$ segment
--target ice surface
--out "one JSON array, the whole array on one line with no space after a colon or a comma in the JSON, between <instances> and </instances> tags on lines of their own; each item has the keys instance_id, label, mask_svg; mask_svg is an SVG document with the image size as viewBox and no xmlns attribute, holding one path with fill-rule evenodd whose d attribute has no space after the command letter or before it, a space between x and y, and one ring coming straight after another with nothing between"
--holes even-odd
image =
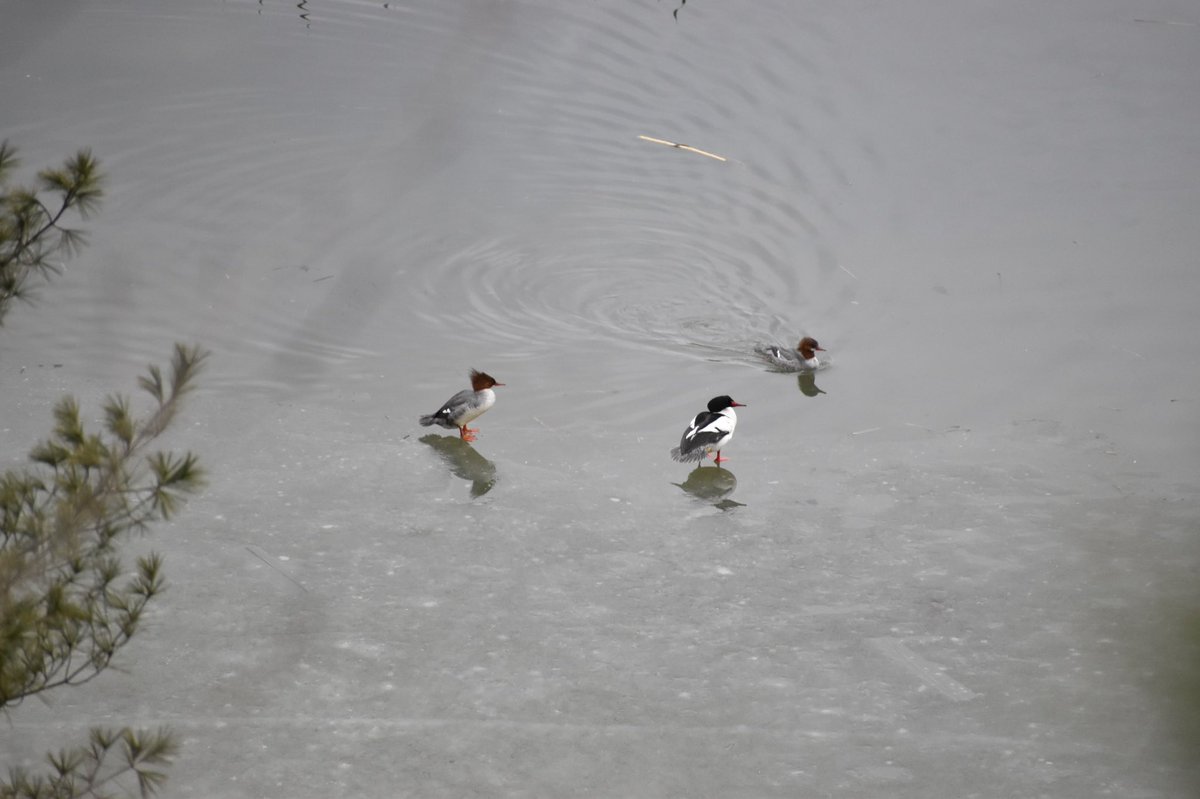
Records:
<instances>
[{"instance_id":1,"label":"ice surface","mask_svg":"<svg viewBox=\"0 0 1200 799\"><path fill-rule=\"evenodd\" d=\"M164 552L170 588L116 668L85 687L16 708L0 746L7 765L33 764L92 724L171 725L185 744L164 795L207 797L448 796L747 797L1194 796L1197 775L1197 448L1195 320L1200 103L1192 6L1093 3L933 6L697 2L673 4L387 4L113 3L9 9L0 37L1 132L34 168L90 145L112 177L90 244L34 308L17 308L0 331L0 444L13 464L50 428L49 404L68 391L93 410L181 338L213 348L213 361L167 444L197 450L212 477L207 491L133 548ZM724 469L673 464L666 455L696 407L721 392L746 402ZM473 445L419 427L415 420L462 386L474 366L505 382ZM816 375L771 374L753 355L756 341L792 342L801 331L817 336L834 363ZM639 133L690 144L729 161L642 142Z\"/></svg>"}]
</instances>

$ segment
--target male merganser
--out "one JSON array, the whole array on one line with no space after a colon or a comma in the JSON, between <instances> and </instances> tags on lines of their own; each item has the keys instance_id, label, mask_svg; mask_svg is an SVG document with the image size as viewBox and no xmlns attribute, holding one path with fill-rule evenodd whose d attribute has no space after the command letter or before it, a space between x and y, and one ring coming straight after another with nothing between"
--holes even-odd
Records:
<instances>
[{"instance_id":1,"label":"male merganser","mask_svg":"<svg viewBox=\"0 0 1200 799\"><path fill-rule=\"evenodd\" d=\"M460 432L460 438L465 441L474 441L477 429L468 428L467 424L488 410L495 403L495 395L491 387L504 385L485 373L472 369L470 373L472 390L462 390L454 395L433 414L421 416L419 421L422 426L438 425L448 429L457 427Z\"/></svg>"},{"instance_id":2,"label":"male merganser","mask_svg":"<svg viewBox=\"0 0 1200 799\"><path fill-rule=\"evenodd\" d=\"M759 348L758 352L766 358L773 366L791 371L816 370L821 364L815 353L825 351L814 338L806 336L799 341L796 350L774 346L766 346Z\"/></svg>"},{"instance_id":3,"label":"male merganser","mask_svg":"<svg viewBox=\"0 0 1200 799\"><path fill-rule=\"evenodd\" d=\"M721 457L721 448L731 440L737 421L735 407L746 407L726 395L722 395L714 398L707 403L707 411L699 413L692 421L684 433L679 446L671 450L672 459L682 462L703 460L706 455L716 451L714 461L718 466L727 459Z\"/></svg>"}]
</instances>

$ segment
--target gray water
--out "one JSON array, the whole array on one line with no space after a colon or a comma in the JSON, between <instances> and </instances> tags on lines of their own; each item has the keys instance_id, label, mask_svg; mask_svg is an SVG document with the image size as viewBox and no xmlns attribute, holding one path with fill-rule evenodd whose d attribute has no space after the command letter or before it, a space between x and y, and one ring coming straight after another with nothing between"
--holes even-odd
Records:
<instances>
[{"instance_id":1,"label":"gray water","mask_svg":"<svg viewBox=\"0 0 1200 799\"><path fill-rule=\"evenodd\" d=\"M1197 299L1200 295L1200 16L1189 2L944 3L616 0L600 2L9 2L0 4L0 130L34 170L89 145L112 178L87 248L34 306L14 309L0 333L0 458L15 465L50 426L49 404L69 391L92 412L182 339L213 350L211 365L167 444L197 451L212 474L208 490L139 545L165 553L170 589L115 669L88 685L15 710L0 735L4 764L30 764L93 724L171 725L185 740L164 795L206 797L446 796L765 797L1168 797L1196 795L1200 746ZM717 393L745 402L725 470L674 464L667 455L691 416ZM415 423L466 384L472 366L506 383L471 447ZM802 333L818 337L833 363L808 379L769 371L752 353L756 343L794 343ZM687 144L727 160L648 142L641 135Z\"/></svg>"}]
</instances>

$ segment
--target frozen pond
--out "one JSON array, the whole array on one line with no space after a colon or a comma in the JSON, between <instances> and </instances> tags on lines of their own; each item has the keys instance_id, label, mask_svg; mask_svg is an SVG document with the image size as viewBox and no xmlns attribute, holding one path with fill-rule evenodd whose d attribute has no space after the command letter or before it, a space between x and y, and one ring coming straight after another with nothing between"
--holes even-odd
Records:
<instances>
[{"instance_id":1,"label":"frozen pond","mask_svg":"<svg viewBox=\"0 0 1200 799\"><path fill-rule=\"evenodd\" d=\"M165 797L453 796L598 797L1182 797L1200 786L1200 363L1196 303L1200 295L1200 11L1187 2L931 3L651 0L449 2L97 0L0 5L0 136L18 147L29 172L91 146L112 178L87 248L33 307L15 307L0 330L0 460L14 466L50 428L49 405L69 391L92 413L179 340L203 343L214 355L169 444L196 450L211 473L210 487L144 543L166 555L169 589L115 671L12 712L0 737L0 765L30 764L93 724L171 725L184 739ZM690 417L720 393L746 404L723 471L673 464L668 455ZM505 382L473 445L416 421L466 384L472 366ZM834 363L813 377L771 372L752 353L759 342L793 343L804 333L818 337ZM638 138L686 143L724 160Z\"/></svg>"}]
</instances>

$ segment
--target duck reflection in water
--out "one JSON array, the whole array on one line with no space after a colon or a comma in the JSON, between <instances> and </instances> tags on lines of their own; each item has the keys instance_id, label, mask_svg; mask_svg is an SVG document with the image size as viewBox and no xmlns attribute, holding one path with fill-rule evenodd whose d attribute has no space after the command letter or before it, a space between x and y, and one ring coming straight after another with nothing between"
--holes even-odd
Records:
<instances>
[{"instance_id":1,"label":"duck reflection in water","mask_svg":"<svg viewBox=\"0 0 1200 799\"><path fill-rule=\"evenodd\" d=\"M497 481L496 469L494 464L475 450L470 444L458 437L429 434L419 439L420 442L429 446L435 450L455 476L471 483L470 495L473 499L482 496L492 489Z\"/></svg>"},{"instance_id":2,"label":"duck reflection in water","mask_svg":"<svg viewBox=\"0 0 1200 799\"><path fill-rule=\"evenodd\" d=\"M815 382L816 374L810 371L797 374L798 388L805 396L814 397L826 393L817 386Z\"/></svg>"},{"instance_id":3,"label":"duck reflection in water","mask_svg":"<svg viewBox=\"0 0 1200 799\"><path fill-rule=\"evenodd\" d=\"M727 510L736 507L743 507L745 503L740 503L727 498L737 487L737 478L730 470L698 467L691 472L683 483L673 484L699 500L712 503L716 507L722 510Z\"/></svg>"}]
</instances>

